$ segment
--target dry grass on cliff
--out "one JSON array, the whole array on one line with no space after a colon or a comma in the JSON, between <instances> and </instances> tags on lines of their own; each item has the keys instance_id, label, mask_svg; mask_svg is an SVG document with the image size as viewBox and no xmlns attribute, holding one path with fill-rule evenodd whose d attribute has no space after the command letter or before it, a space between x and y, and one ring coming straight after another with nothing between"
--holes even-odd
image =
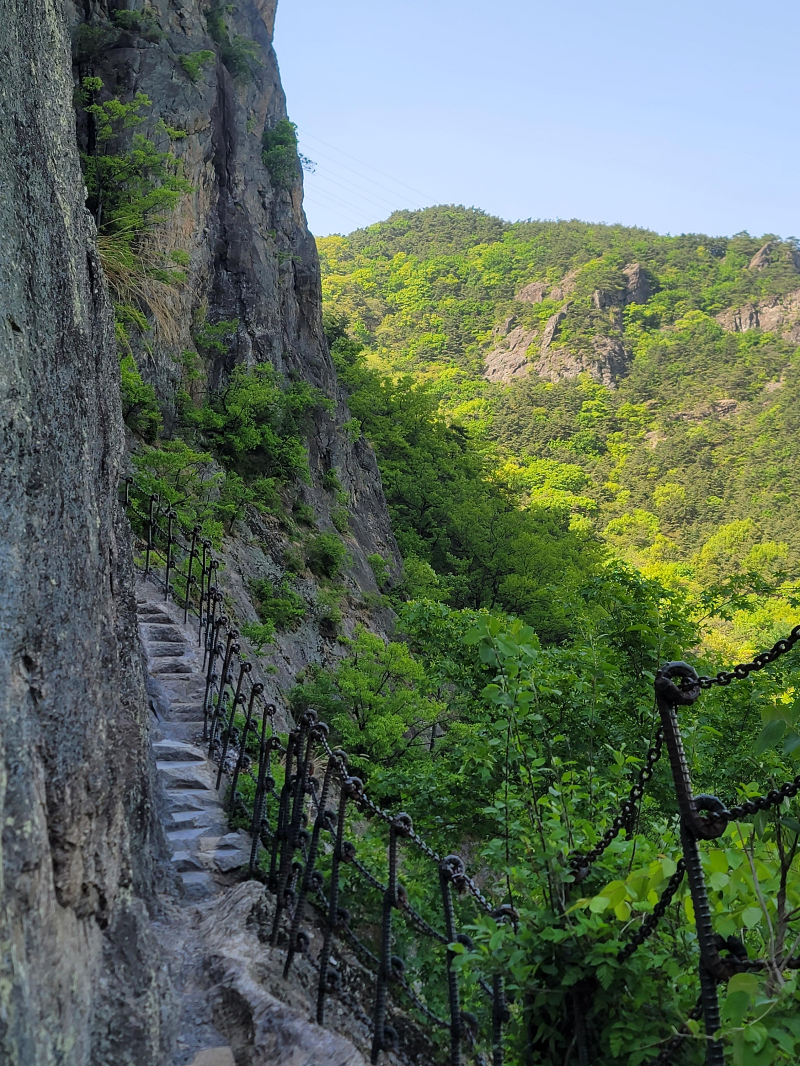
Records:
<instances>
[{"instance_id":1,"label":"dry grass on cliff","mask_svg":"<svg viewBox=\"0 0 800 1066\"><path fill-rule=\"evenodd\" d=\"M164 281L158 274L164 275L166 269L164 253L153 240L140 241L134 248L125 235L100 234L97 239L98 254L113 298L119 302L144 309L152 315L154 331L167 344L179 343L182 317L177 282Z\"/></svg>"}]
</instances>

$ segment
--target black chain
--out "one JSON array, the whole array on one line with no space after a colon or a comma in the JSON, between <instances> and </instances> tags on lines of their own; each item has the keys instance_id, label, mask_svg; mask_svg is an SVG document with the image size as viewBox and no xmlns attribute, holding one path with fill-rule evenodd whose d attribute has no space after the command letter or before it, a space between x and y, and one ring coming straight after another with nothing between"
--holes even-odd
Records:
<instances>
[{"instance_id":1,"label":"black chain","mask_svg":"<svg viewBox=\"0 0 800 1066\"><path fill-rule=\"evenodd\" d=\"M703 1010L702 1005L699 1001L689 1014L685 1023L681 1027L666 1043L657 1057L651 1061L650 1066L665 1066L669 1061L672 1054L683 1040L689 1035L690 1031L688 1025L688 1021L699 1021L703 1015Z\"/></svg>"},{"instance_id":2,"label":"black chain","mask_svg":"<svg viewBox=\"0 0 800 1066\"><path fill-rule=\"evenodd\" d=\"M686 868L682 857L678 862L676 870L669 880L665 889L654 908L651 914L646 917L639 929L629 942L617 955L617 961L621 963L626 961L634 952L654 931L669 906L683 879Z\"/></svg>"},{"instance_id":3,"label":"black chain","mask_svg":"<svg viewBox=\"0 0 800 1066\"><path fill-rule=\"evenodd\" d=\"M718 818L723 818L728 822L735 821L743 817L757 813L779 805L787 798L794 798L800 791L800 774L791 781L785 783L778 788L772 790L765 795L756 797L734 806L713 817Z\"/></svg>"},{"instance_id":4,"label":"black chain","mask_svg":"<svg viewBox=\"0 0 800 1066\"><path fill-rule=\"evenodd\" d=\"M755 656L753 661L736 665L729 671L719 671L714 677L702 676L698 679L701 688L708 689L714 685L727 686L734 680L747 678L751 672L760 670L772 663L792 649L800 639L800 625L794 627L788 636L777 641L770 650L762 652Z\"/></svg>"},{"instance_id":5,"label":"black chain","mask_svg":"<svg viewBox=\"0 0 800 1066\"><path fill-rule=\"evenodd\" d=\"M629 824L638 803L644 793L645 787L651 778L662 751L664 739L663 728L659 726L652 744L648 750L645 761L631 790L620 811L595 847L588 853L576 853L571 857L570 864L576 875L580 872L584 878L593 863L597 860L625 826Z\"/></svg>"}]
</instances>

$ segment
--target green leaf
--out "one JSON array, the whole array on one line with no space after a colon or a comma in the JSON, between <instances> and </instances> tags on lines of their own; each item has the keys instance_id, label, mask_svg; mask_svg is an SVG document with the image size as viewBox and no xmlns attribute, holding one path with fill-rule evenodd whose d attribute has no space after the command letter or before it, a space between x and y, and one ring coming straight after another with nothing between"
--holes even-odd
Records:
<instances>
[{"instance_id":1,"label":"green leaf","mask_svg":"<svg viewBox=\"0 0 800 1066\"><path fill-rule=\"evenodd\" d=\"M773 719L766 724L761 731L754 744L754 752L758 755L763 754L767 749L772 747L778 743L784 735L786 728L786 723L781 719Z\"/></svg>"},{"instance_id":2,"label":"green leaf","mask_svg":"<svg viewBox=\"0 0 800 1066\"><path fill-rule=\"evenodd\" d=\"M742 914L742 920L744 925L749 929L755 928L761 921L763 916L763 912L760 907L746 907Z\"/></svg>"}]
</instances>

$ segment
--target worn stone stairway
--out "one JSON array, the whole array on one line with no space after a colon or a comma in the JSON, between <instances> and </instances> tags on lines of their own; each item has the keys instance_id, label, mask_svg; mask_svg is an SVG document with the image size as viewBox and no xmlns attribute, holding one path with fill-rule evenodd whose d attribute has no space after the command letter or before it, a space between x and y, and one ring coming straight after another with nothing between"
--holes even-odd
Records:
<instances>
[{"instance_id":1,"label":"worn stone stairway","mask_svg":"<svg viewBox=\"0 0 800 1066\"><path fill-rule=\"evenodd\" d=\"M166 806L161 812L174 866L183 883L185 900L195 901L209 898L231 880L225 876L250 859L250 837L242 832L229 833L220 793L216 790L217 768L208 758L202 739L205 684L196 624L183 624L183 612L150 582L141 582L137 589L137 609L141 639L146 657L150 705L156 720L152 726L153 748Z\"/></svg>"},{"instance_id":2,"label":"worn stone stairway","mask_svg":"<svg viewBox=\"0 0 800 1066\"><path fill-rule=\"evenodd\" d=\"M364 1053L370 1042L369 1020L356 1005L333 1000L328 1011L332 1031L314 1024L316 973L308 960L297 956L289 983L282 979L286 945L268 947L264 931L270 924L272 903L260 882L242 880L242 867L249 863L251 839L245 832L229 832L223 802L226 780L216 789L217 768L209 759L202 739L205 678L195 619L183 624L183 611L152 582L141 580L137 586L137 617L146 661L148 696L152 713L151 734L159 785L160 814L174 870L183 887L178 899L166 898L156 927L180 1006L174 1066L365 1066ZM386 1056L386 1066L401 1066L393 1054ZM357 982L360 968L355 960L350 968Z\"/></svg>"}]
</instances>

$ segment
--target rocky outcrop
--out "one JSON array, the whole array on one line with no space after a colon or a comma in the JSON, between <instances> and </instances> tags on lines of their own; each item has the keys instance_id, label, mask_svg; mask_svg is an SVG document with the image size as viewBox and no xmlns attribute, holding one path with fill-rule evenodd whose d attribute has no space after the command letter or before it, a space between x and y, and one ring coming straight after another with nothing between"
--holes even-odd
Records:
<instances>
[{"instance_id":1,"label":"rocky outcrop","mask_svg":"<svg viewBox=\"0 0 800 1066\"><path fill-rule=\"evenodd\" d=\"M175 391L181 381L180 352L195 349L197 334L204 322L237 321L228 352L203 352L201 389L219 387L237 364L271 363L286 381L303 380L321 390L330 401L330 410L318 410L309 443L313 484L302 489L303 501L313 507L322 528L332 528L330 514L337 505L331 493L319 488L321 477L334 470L349 500L351 572L359 586L376 591L367 555L381 553L398 573L399 562L374 454L363 438L343 430L351 416L339 387L322 328L318 255L302 209L302 177L299 164L287 184L272 177L262 159L262 133L287 116L272 39L276 0L244 0L220 6L231 39L250 43L253 57L235 77L220 57L220 49L210 35L206 0L155 0L147 5L157 29L144 35L126 31L91 61L76 64L76 81L90 71L125 101L142 91L153 103L141 128L164 151L171 147L192 189L152 237L156 252L182 251L190 256L186 282L160 295L166 304L146 345L140 344L135 354L143 377L155 386L169 423L175 412ZM67 0L74 22L110 27L110 0ZM215 57L201 66L194 82L181 61L204 51ZM178 129L187 135L174 139L166 131Z\"/></svg>"},{"instance_id":2,"label":"rocky outcrop","mask_svg":"<svg viewBox=\"0 0 800 1066\"><path fill-rule=\"evenodd\" d=\"M625 348L621 338L599 336L592 338L590 351L551 347L542 351L541 355L533 364L533 370L541 377L551 382L572 378L584 373L600 383L613 388L628 371L630 364L630 354Z\"/></svg>"},{"instance_id":3,"label":"rocky outcrop","mask_svg":"<svg viewBox=\"0 0 800 1066\"><path fill-rule=\"evenodd\" d=\"M638 263L631 263L622 268L627 281L625 300L625 304L642 304L648 301L655 292L655 287L650 277L644 268Z\"/></svg>"},{"instance_id":4,"label":"rocky outcrop","mask_svg":"<svg viewBox=\"0 0 800 1066\"><path fill-rule=\"evenodd\" d=\"M728 332L746 332L753 329L758 329L776 333L794 343L800 343L800 288L781 296L770 297L721 312L716 317L717 322Z\"/></svg>"},{"instance_id":5,"label":"rocky outcrop","mask_svg":"<svg viewBox=\"0 0 800 1066\"><path fill-rule=\"evenodd\" d=\"M136 637L130 547L117 495L123 455L123 433L111 315L88 214L75 142L68 40L60 0L7 0L0 23L0 45L4 59L4 100L0 120L0 293L2 297L0 385L0 520L3 529L0 595L0 816L2 820L2 907L0 911L0 1061L7 1066L148 1066L163 1062L170 1039L170 995L147 917L158 875L159 832L153 810L143 678Z\"/></svg>"}]
</instances>

